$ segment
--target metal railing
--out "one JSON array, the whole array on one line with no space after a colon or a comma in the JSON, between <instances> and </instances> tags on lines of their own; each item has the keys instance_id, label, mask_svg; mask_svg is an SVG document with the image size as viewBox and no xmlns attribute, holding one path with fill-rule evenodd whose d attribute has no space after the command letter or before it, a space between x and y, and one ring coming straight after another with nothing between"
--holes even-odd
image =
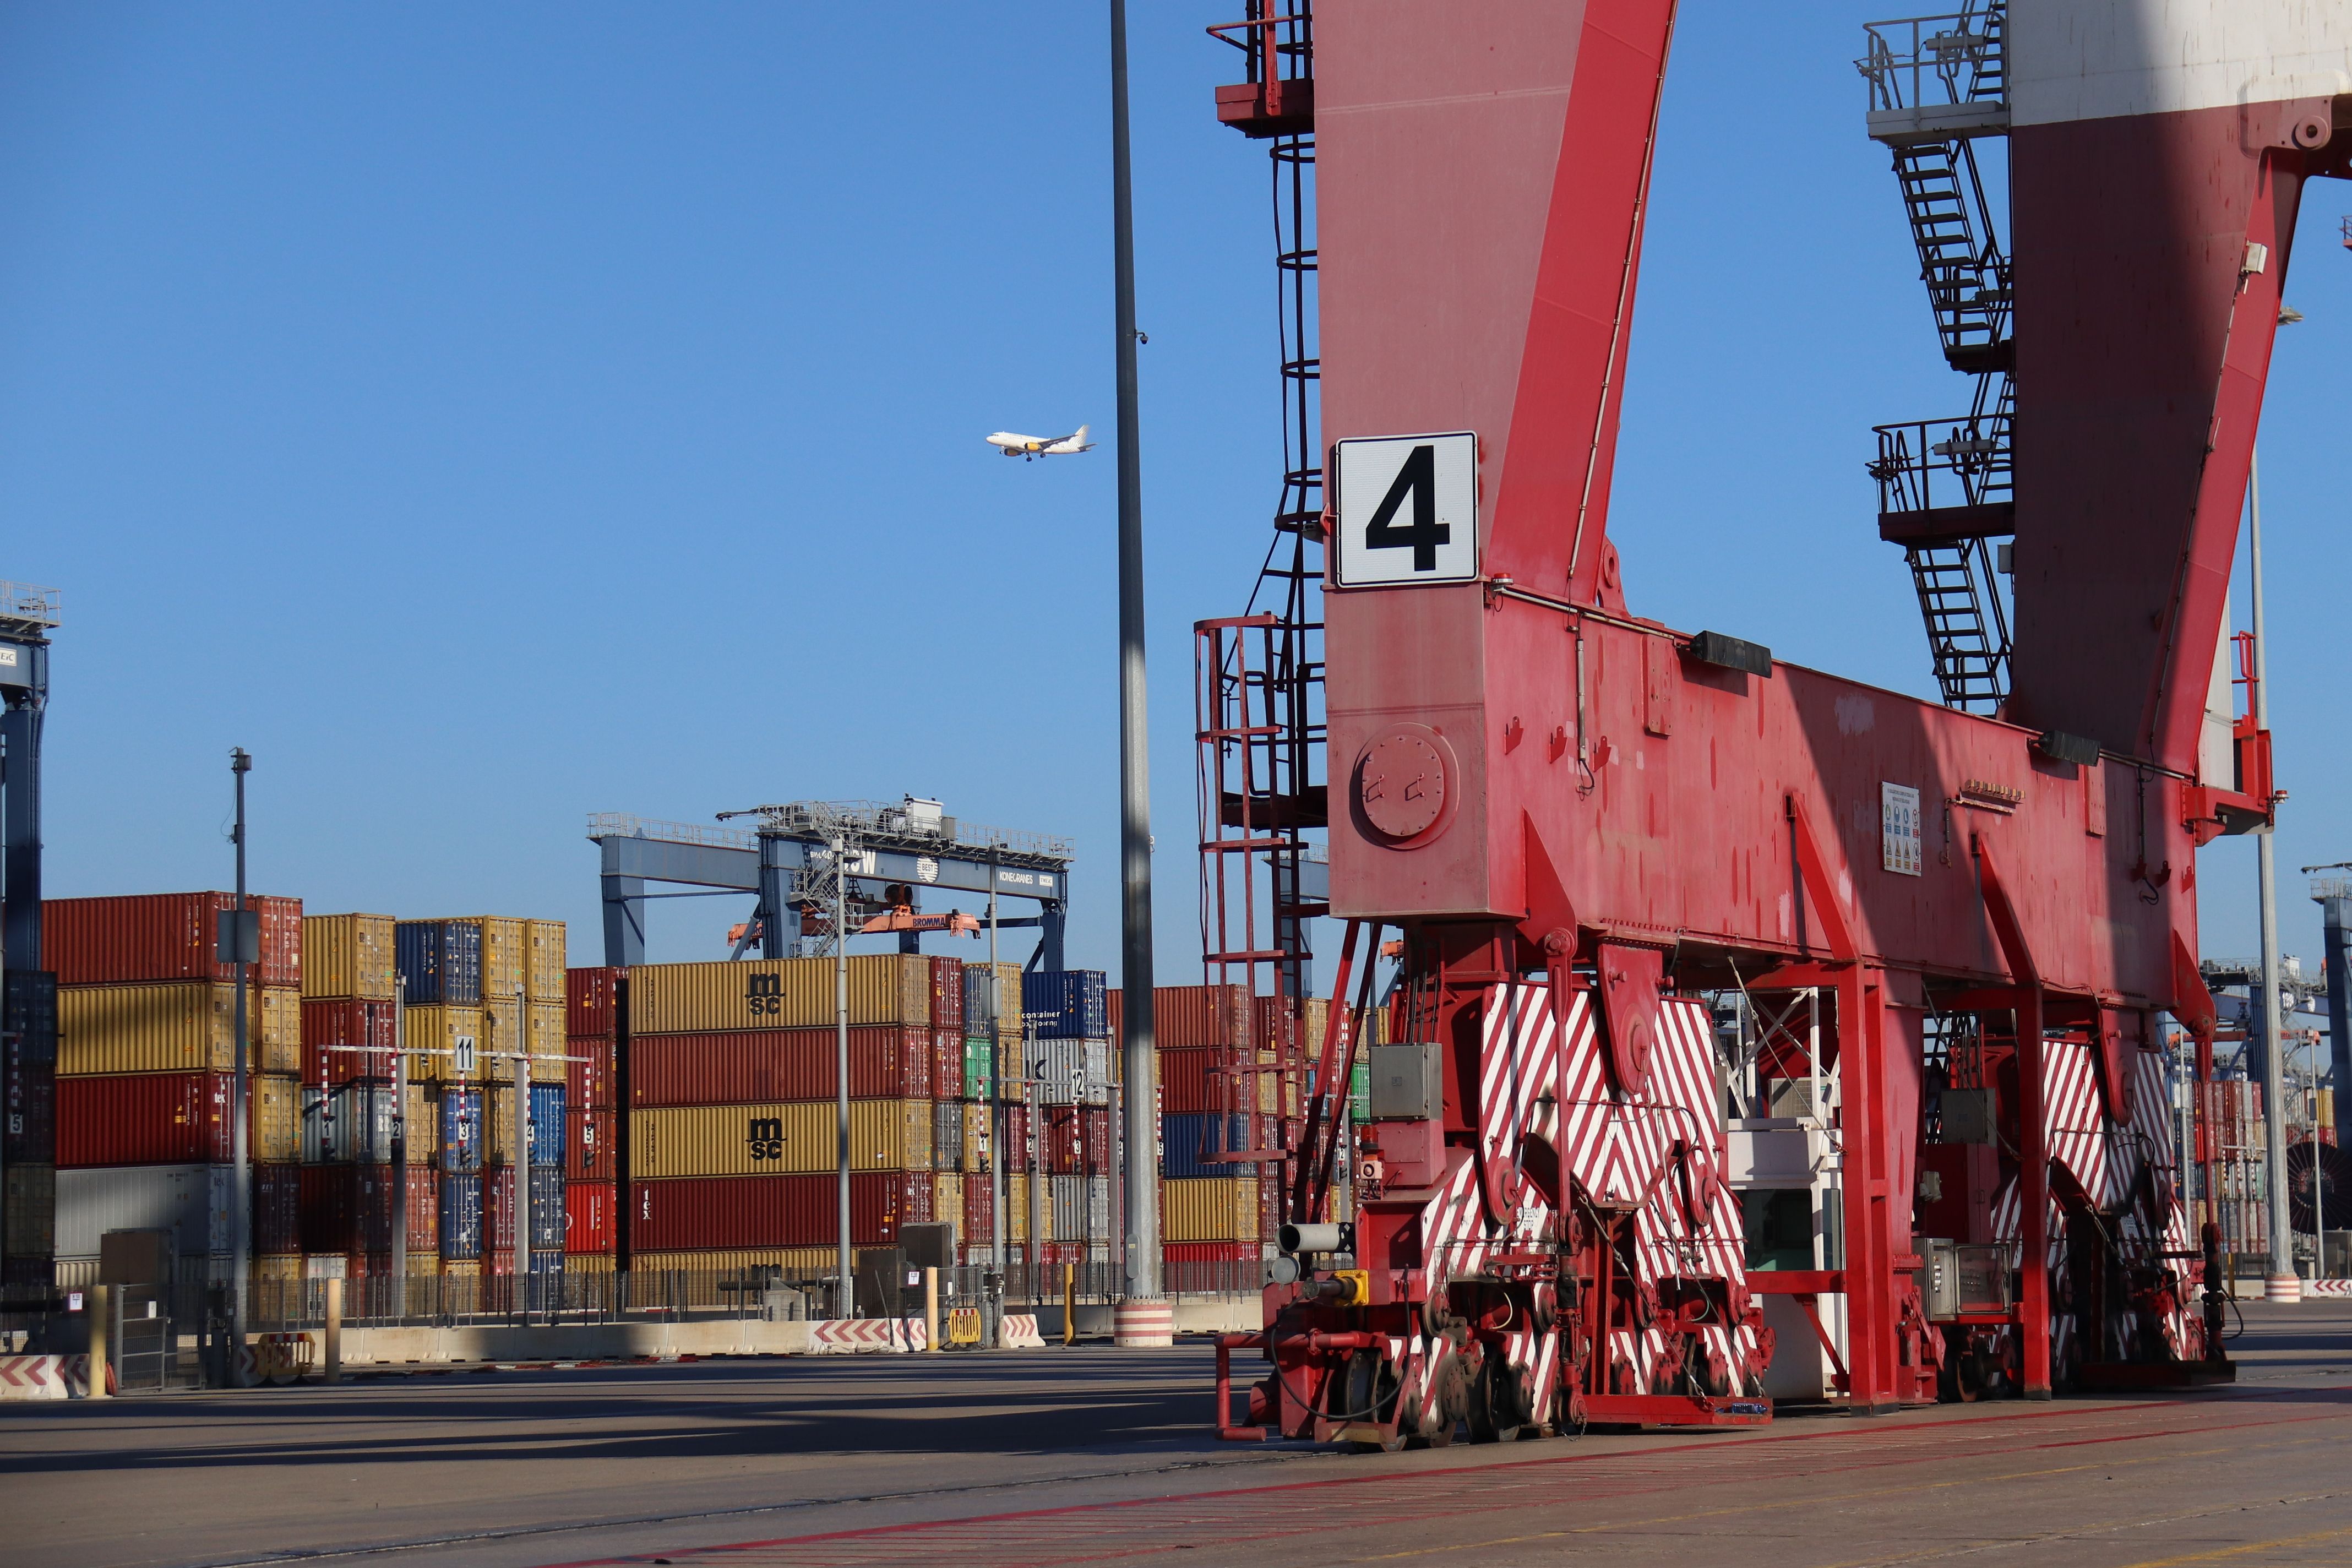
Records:
<instances>
[{"instance_id":1,"label":"metal railing","mask_svg":"<svg viewBox=\"0 0 2352 1568\"><path fill-rule=\"evenodd\" d=\"M1868 84L1871 110L1883 111L1934 106L1999 102L2006 96L2001 47L2005 5L1997 3L1969 6L1956 13L1864 24L1867 54L1854 62Z\"/></svg>"},{"instance_id":2,"label":"metal railing","mask_svg":"<svg viewBox=\"0 0 2352 1568\"><path fill-rule=\"evenodd\" d=\"M0 579L0 620L29 625L44 628L57 626L59 623L61 595L58 590Z\"/></svg>"},{"instance_id":3,"label":"metal railing","mask_svg":"<svg viewBox=\"0 0 2352 1568\"><path fill-rule=\"evenodd\" d=\"M1998 412L1954 418L1902 422L1873 427L1879 451L1867 468L1878 486L1881 513L1912 513L1947 507L1996 504L2012 500L2011 416Z\"/></svg>"},{"instance_id":4,"label":"metal railing","mask_svg":"<svg viewBox=\"0 0 2352 1568\"><path fill-rule=\"evenodd\" d=\"M837 822L859 837L932 842L965 850L997 849L1004 854L1065 861L1075 857L1072 842L1059 836L992 827L943 817L941 830L931 833L901 803L856 802L803 803L752 808L776 831L787 834L822 834ZM590 813L586 837L594 842L608 837L632 837L702 847L757 851L760 829L647 818L627 812Z\"/></svg>"}]
</instances>

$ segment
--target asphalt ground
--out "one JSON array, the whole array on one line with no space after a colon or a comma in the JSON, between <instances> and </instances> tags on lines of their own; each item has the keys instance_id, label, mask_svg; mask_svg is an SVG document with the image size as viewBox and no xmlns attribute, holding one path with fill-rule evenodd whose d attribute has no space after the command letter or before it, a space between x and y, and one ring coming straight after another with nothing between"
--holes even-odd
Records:
<instances>
[{"instance_id":1,"label":"asphalt ground","mask_svg":"<svg viewBox=\"0 0 2352 1568\"><path fill-rule=\"evenodd\" d=\"M1790 1415L1756 1431L1604 1436L1386 1456L1343 1456L1295 1445L1219 1445L1206 1432L1211 1352L1198 1344L1154 1353L1098 1348L938 1357L825 1357L377 1379L342 1385L0 1407L0 1564L99 1568L293 1563L526 1565L619 1562L728 1565L1149 1563L1739 1563L1742 1568L1843 1568L1941 1562L2095 1568L2352 1563L2352 1301L2247 1308L2238 1386L2191 1394L1937 1407L1885 1416Z\"/></svg>"}]
</instances>

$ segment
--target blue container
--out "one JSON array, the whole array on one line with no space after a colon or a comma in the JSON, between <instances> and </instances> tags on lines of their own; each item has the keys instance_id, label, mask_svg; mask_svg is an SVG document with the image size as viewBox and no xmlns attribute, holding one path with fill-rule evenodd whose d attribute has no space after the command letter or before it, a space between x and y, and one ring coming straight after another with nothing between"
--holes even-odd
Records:
<instances>
[{"instance_id":1,"label":"blue container","mask_svg":"<svg viewBox=\"0 0 2352 1568\"><path fill-rule=\"evenodd\" d=\"M440 1108L439 1167L446 1173L477 1173L482 1168L485 1147L482 1110L483 1098L480 1089L447 1085L443 1088Z\"/></svg>"},{"instance_id":2,"label":"blue container","mask_svg":"<svg viewBox=\"0 0 2352 1568\"><path fill-rule=\"evenodd\" d=\"M1204 1154L1250 1148L1252 1118L1244 1112L1224 1117L1213 1112L1167 1113L1162 1116L1162 1174L1169 1178L1231 1176L1248 1173L1249 1167L1207 1161Z\"/></svg>"},{"instance_id":3,"label":"blue container","mask_svg":"<svg viewBox=\"0 0 2352 1568\"><path fill-rule=\"evenodd\" d=\"M467 1261L479 1260L483 1255L483 1186L479 1176L468 1174L444 1174L440 1179L439 1207L439 1253L445 1260Z\"/></svg>"},{"instance_id":4,"label":"blue container","mask_svg":"<svg viewBox=\"0 0 2352 1568\"><path fill-rule=\"evenodd\" d=\"M965 1034L973 1036L992 1033L996 1012L992 973L985 963L967 963L962 972L962 1014Z\"/></svg>"},{"instance_id":5,"label":"blue container","mask_svg":"<svg viewBox=\"0 0 2352 1568\"><path fill-rule=\"evenodd\" d=\"M564 1272L565 1256L560 1249L551 1251L535 1247L530 1258L530 1272L535 1276L560 1276Z\"/></svg>"},{"instance_id":6,"label":"blue container","mask_svg":"<svg viewBox=\"0 0 2352 1568\"><path fill-rule=\"evenodd\" d=\"M559 1083L531 1084L530 1091L530 1163L539 1167L556 1167L562 1165L565 1133L566 1085Z\"/></svg>"},{"instance_id":7,"label":"blue container","mask_svg":"<svg viewBox=\"0 0 2352 1568\"><path fill-rule=\"evenodd\" d=\"M395 936L395 960L406 1003L413 1005L478 1005L481 998L480 926L471 922L425 921L398 922Z\"/></svg>"},{"instance_id":8,"label":"blue container","mask_svg":"<svg viewBox=\"0 0 2352 1568\"><path fill-rule=\"evenodd\" d=\"M1037 971L1023 974L1023 1025L1024 1031L1041 1038L1103 1039L1108 1036L1106 976L1103 971Z\"/></svg>"}]
</instances>

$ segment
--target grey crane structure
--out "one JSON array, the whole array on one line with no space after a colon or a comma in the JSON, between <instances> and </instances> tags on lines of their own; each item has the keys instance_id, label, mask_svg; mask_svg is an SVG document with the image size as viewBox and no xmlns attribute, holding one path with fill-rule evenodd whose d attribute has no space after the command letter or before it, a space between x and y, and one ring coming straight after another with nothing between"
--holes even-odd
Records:
<instances>
[{"instance_id":1,"label":"grey crane structure","mask_svg":"<svg viewBox=\"0 0 2352 1568\"><path fill-rule=\"evenodd\" d=\"M730 816L751 817L752 826L669 822L615 813L592 815L587 837L600 847L605 964L625 968L645 963L646 905L652 899L749 892L758 898L755 916L733 956L741 957L756 942L762 958L790 957L807 889L826 879L834 832L845 826L855 842L851 880L876 898L892 885L913 889L1032 900L1036 915L997 921L999 927L1035 927L1042 938L1026 968L1064 969L1071 846L1064 838L961 824L933 803L911 797L900 804L808 802L762 806ZM696 891L647 891L647 883L669 884ZM903 932L901 949L914 952L915 932Z\"/></svg>"}]
</instances>

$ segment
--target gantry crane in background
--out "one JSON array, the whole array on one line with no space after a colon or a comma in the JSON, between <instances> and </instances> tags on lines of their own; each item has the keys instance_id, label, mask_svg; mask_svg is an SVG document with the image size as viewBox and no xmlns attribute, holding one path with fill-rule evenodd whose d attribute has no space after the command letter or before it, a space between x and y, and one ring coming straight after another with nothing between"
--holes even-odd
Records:
<instances>
[{"instance_id":1,"label":"gantry crane in background","mask_svg":"<svg viewBox=\"0 0 2352 1568\"><path fill-rule=\"evenodd\" d=\"M1389 1447L1602 1422L1753 1423L1790 1375L1853 1405L2221 1378L2214 1229L2192 1233L2170 1124L2162 1016L2188 1028L2207 1079L2215 1013L2196 963L2196 847L2272 820L2268 732L2208 710L2234 542L2302 183L2352 174L2352 104L2294 97L2263 60L2315 56L2352 69L2352 20L2273 0L2189 0L2137 30L2092 26L2093 0L1870 27L1873 125L1893 146L1948 361L1979 380L1969 416L1906 429L1881 454L1882 516L1984 574L1986 542L2014 530L2011 637L1980 606L1974 634L1922 584L1947 707L1785 664L1738 636L1676 632L1633 615L1607 531L1609 491L1673 0L1322 0L1312 17L1262 6L1231 31L1250 45L1248 80L1217 89L1220 118L1314 138L1315 331L1323 487L1321 615L1324 763L1217 769L1309 729L1225 698L1250 679L1203 637L1203 859L1249 861L1304 831L1306 784L1323 781L1332 914L1349 922L1287 1176L1290 1217L1262 1332L1221 1342L1219 1426ZM1350 962L1395 936L1402 957L1357 1163L1353 1219L1331 1212L1337 1121L1374 1000ZM1996 240L1972 143L2000 123L2009 138L2007 230ZM1238 1428L1223 1385L1234 1350L1266 1359ZM1203 918L1217 950L1253 966L1285 954Z\"/></svg>"}]
</instances>

